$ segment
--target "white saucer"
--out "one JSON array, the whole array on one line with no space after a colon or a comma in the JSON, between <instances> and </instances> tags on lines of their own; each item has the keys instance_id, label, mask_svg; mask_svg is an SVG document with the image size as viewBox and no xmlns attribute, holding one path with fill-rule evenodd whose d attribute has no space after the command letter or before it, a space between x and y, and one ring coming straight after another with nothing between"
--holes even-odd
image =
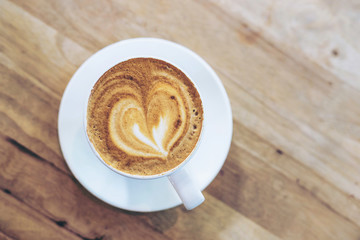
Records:
<instances>
[{"instance_id":1,"label":"white saucer","mask_svg":"<svg viewBox=\"0 0 360 240\"><path fill-rule=\"evenodd\" d=\"M200 189L204 189L209 185L219 172L227 156L230 146L232 135L232 114L229 100L221 81L211 67L200 57L189 49L175 43L161 39L147 38L138 38L121 41L108 46L96 53L84 62L73 76L64 92L60 106L58 122L58 130L61 148L65 159L70 169L79 182L94 195L105 202L116 207L132 211L143 212L149 212L163 210L177 206L181 204L179 197L166 177L152 180L137 180L124 177L107 168L93 153L86 139L83 121L84 104L93 85L103 73L116 64L127 59L137 57L151 57L161 59L173 64L183 71L197 85L202 99L205 112L204 119L204 132L198 149L191 160L185 166Z\"/></svg>"}]
</instances>

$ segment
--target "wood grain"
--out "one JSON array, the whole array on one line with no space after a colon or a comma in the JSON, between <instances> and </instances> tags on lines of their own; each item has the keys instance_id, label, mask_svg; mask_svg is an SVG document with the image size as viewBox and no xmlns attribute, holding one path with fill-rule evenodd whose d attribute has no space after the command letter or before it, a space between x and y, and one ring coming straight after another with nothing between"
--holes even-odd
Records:
<instances>
[{"instance_id":1,"label":"wood grain","mask_svg":"<svg viewBox=\"0 0 360 240\"><path fill-rule=\"evenodd\" d=\"M233 227L227 232L222 233L221 238L226 239L227 235L257 237L262 240L262 236L276 238L261 228L209 195L207 197L207 203L190 213L186 214L184 209L171 210L150 214L133 214L110 207L91 196L68 174L59 169L54 169L51 164L35 155L13 140L9 139L0 139L0 153L4 155L4 160L0 164L3 173L0 179L0 189L22 200L26 204L67 229L84 237L92 239L106 236L131 235L135 240L140 236L144 239L164 239L172 238L174 234L181 238L190 238L196 234L200 237L207 238L212 235L212 239L217 239L217 234L229 223L236 226L241 225L253 230L249 231L241 231ZM184 232L171 230L175 224L187 231ZM19 167L13 159L24 163ZM198 224L194 225L194 219L199 219ZM157 235L159 231L166 236ZM102 221L94 221L94 219L102 219ZM200 219L213 219L205 221ZM203 230L198 234L199 228ZM19 174L24 175L19 178Z\"/></svg>"},{"instance_id":2,"label":"wood grain","mask_svg":"<svg viewBox=\"0 0 360 240\"><path fill-rule=\"evenodd\" d=\"M0 9L0 183L0 239L237 239L360 239L360 43L360 5L354 0L344 2L313 0L290 2L282 0L262 1L236 0L208 1L56 1L18 1L0 0ZM204 204L189 213L183 207L147 214L129 212L114 208L95 198L75 180L62 157L57 134L57 115L62 94L73 73L91 54L114 42L132 37L159 37L177 42L195 51L207 61L219 75L229 95L233 111L234 131L232 145L226 162L219 175L204 192L206 199Z\"/></svg>"},{"instance_id":3,"label":"wood grain","mask_svg":"<svg viewBox=\"0 0 360 240\"><path fill-rule=\"evenodd\" d=\"M0 232L0 239L3 240L12 240L15 238L12 238L4 233Z\"/></svg>"},{"instance_id":4,"label":"wood grain","mask_svg":"<svg viewBox=\"0 0 360 240\"><path fill-rule=\"evenodd\" d=\"M6 216L7 219L1 218L0 223L0 229L7 235L17 239L81 239L81 238L73 234L66 231L53 222L43 216L37 212L28 207L20 201L10 197L9 195L3 192L0 192L0 197L1 201L0 210L2 215ZM7 193L10 191L6 191Z\"/></svg>"}]
</instances>

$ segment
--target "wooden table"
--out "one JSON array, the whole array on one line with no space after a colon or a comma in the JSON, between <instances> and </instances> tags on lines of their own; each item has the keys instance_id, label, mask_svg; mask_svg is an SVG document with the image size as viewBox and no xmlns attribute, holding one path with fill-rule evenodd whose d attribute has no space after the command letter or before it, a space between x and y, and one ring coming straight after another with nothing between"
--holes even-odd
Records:
<instances>
[{"instance_id":1,"label":"wooden table","mask_svg":"<svg viewBox=\"0 0 360 240\"><path fill-rule=\"evenodd\" d=\"M163 1L18 1L0 0L0 7L0 207L0 239L248 239L360 239L360 6L358 1L322 1L318 0L292 1L281 0ZM204 204L192 211L186 211L183 206L165 211L150 213L134 213L112 207L94 197L74 179L62 156L57 135L57 120L60 101L65 87L80 64L96 51L114 42L135 37L157 37L177 42L195 51L207 61L220 76L230 98L233 112L234 132L230 153L220 173L204 192L206 199Z\"/></svg>"}]
</instances>

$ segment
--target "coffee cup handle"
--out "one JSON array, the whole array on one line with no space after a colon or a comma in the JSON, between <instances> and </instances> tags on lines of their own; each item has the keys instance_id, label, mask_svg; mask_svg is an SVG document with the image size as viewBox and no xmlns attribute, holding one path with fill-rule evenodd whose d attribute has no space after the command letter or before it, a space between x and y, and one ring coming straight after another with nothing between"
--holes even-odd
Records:
<instances>
[{"instance_id":1,"label":"coffee cup handle","mask_svg":"<svg viewBox=\"0 0 360 240\"><path fill-rule=\"evenodd\" d=\"M182 201L184 205L187 210L191 210L196 207L200 205L205 199L203 195L200 190L196 187L186 169L187 168L182 168L169 175L168 178L169 180L173 186Z\"/></svg>"}]
</instances>

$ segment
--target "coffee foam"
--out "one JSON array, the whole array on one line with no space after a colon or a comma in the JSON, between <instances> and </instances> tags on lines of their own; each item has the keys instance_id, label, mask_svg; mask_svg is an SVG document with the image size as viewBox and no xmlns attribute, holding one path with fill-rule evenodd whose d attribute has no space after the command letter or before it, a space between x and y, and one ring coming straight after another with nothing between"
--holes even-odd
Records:
<instances>
[{"instance_id":1,"label":"coffee foam","mask_svg":"<svg viewBox=\"0 0 360 240\"><path fill-rule=\"evenodd\" d=\"M152 175L167 171L175 167L185 160L197 143L201 131L203 110L199 95L191 81L178 69L170 64L160 60L148 58L135 58L118 64L106 72L95 85L90 96L87 113L87 132L90 140L101 157L110 165L120 170L131 174L142 175Z\"/></svg>"}]
</instances>

